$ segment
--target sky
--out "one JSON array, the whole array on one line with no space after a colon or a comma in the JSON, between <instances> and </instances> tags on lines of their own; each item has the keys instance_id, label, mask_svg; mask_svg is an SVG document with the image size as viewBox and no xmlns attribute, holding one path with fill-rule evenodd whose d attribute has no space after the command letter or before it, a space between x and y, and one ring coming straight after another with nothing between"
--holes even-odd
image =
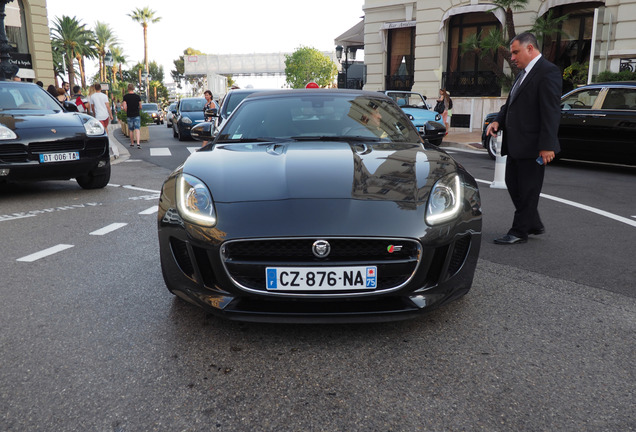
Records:
<instances>
[{"instance_id":1,"label":"sky","mask_svg":"<svg viewBox=\"0 0 636 432\"><path fill-rule=\"evenodd\" d=\"M148 26L148 51L149 61L155 61L164 68L164 82L172 82L170 71L174 69L173 61L183 54L184 49L190 47L207 54L240 54L292 52L303 45L323 51L334 51L334 39L358 23L363 15L364 0L323 0L317 1L295 0L103 0L47 0L49 24L57 17L67 16L73 17L93 30L96 21L109 24L123 49L130 67L138 62L143 62L143 27L127 15L138 8L150 7L161 20ZM247 84L259 88L258 79L236 77L238 84L244 88ZM88 72L97 72L96 61L92 69L89 61Z\"/></svg>"}]
</instances>

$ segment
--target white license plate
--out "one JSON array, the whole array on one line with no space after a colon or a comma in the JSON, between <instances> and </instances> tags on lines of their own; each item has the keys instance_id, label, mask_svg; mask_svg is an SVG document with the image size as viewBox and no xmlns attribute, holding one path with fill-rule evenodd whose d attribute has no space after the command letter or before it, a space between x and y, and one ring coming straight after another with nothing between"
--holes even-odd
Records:
<instances>
[{"instance_id":1,"label":"white license plate","mask_svg":"<svg viewBox=\"0 0 636 432\"><path fill-rule=\"evenodd\" d=\"M58 153L40 154L39 159L41 163L56 162L72 161L79 160L80 158L79 152L67 152L63 153Z\"/></svg>"},{"instance_id":2,"label":"white license plate","mask_svg":"<svg viewBox=\"0 0 636 432\"><path fill-rule=\"evenodd\" d=\"M362 290L375 289L377 286L377 267L373 266L362 266L358 267L270 267L266 268L266 273L267 289L273 291L277 290L284 291L347 290Z\"/></svg>"}]
</instances>

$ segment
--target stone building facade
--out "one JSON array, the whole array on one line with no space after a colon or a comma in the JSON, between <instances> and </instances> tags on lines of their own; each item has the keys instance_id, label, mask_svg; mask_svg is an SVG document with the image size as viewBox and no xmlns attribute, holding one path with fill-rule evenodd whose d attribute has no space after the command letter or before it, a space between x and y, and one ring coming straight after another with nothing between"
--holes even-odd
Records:
<instances>
[{"instance_id":1,"label":"stone building facade","mask_svg":"<svg viewBox=\"0 0 636 432\"><path fill-rule=\"evenodd\" d=\"M478 0L364 0L364 59L367 72L365 90L401 89L419 92L434 100L440 88L446 88L451 94L454 102L452 128L480 129L485 113L497 111L505 99L507 88L499 83L493 69L500 73L511 75L507 63L491 58L481 58L471 53L462 53L461 43L476 35L480 38L491 31L501 31L505 36L505 13L491 3ZM617 72L623 68L636 70L636 0L529 0L524 11L514 11L513 18L517 34L530 29L538 17L547 17L550 11L554 17L569 16L562 24L562 34L542 40L542 53L563 70L571 64L590 62L589 78L605 70ZM564 82L565 91L569 83Z\"/></svg>"},{"instance_id":2,"label":"stone building facade","mask_svg":"<svg viewBox=\"0 0 636 432\"><path fill-rule=\"evenodd\" d=\"M5 29L10 43L16 50L11 54L13 62L20 68L18 74L23 80L32 81L42 81L47 86L55 83L51 50L51 44L46 5L46 0L14 0L6 5Z\"/></svg>"}]
</instances>

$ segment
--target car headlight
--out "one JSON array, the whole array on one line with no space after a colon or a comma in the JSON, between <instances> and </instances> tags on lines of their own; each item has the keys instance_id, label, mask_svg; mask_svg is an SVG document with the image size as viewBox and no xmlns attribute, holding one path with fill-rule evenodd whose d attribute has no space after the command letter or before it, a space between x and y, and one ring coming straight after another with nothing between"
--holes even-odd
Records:
<instances>
[{"instance_id":1,"label":"car headlight","mask_svg":"<svg viewBox=\"0 0 636 432\"><path fill-rule=\"evenodd\" d=\"M179 212L183 219L197 225L209 227L216 225L217 221L213 200L210 192L207 187L202 181L195 177L187 174L182 174L177 178L176 197L177 207Z\"/></svg>"},{"instance_id":2,"label":"car headlight","mask_svg":"<svg viewBox=\"0 0 636 432\"><path fill-rule=\"evenodd\" d=\"M455 172L442 178L435 183L429 196L426 211L426 223L430 225L434 225L446 222L457 217L461 208L462 199L461 192L461 183L459 177Z\"/></svg>"},{"instance_id":3,"label":"car headlight","mask_svg":"<svg viewBox=\"0 0 636 432\"><path fill-rule=\"evenodd\" d=\"M1 124L0 125L0 140L4 140L17 139L17 136L12 130Z\"/></svg>"},{"instance_id":4,"label":"car headlight","mask_svg":"<svg viewBox=\"0 0 636 432\"><path fill-rule=\"evenodd\" d=\"M87 118L84 124L85 131L88 136L101 135L105 133L104 128L100 121L94 118Z\"/></svg>"},{"instance_id":5,"label":"car headlight","mask_svg":"<svg viewBox=\"0 0 636 432\"><path fill-rule=\"evenodd\" d=\"M191 124L192 122L192 120L188 117L183 116L181 119L181 122L185 124Z\"/></svg>"}]
</instances>

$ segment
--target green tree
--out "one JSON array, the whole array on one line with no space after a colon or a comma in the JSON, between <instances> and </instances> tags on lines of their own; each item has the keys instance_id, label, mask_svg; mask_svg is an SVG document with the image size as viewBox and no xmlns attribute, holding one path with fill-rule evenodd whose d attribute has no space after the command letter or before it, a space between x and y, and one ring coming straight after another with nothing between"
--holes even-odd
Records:
<instances>
[{"instance_id":1,"label":"green tree","mask_svg":"<svg viewBox=\"0 0 636 432\"><path fill-rule=\"evenodd\" d=\"M74 60L76 57L76 52L83 50L79 47L85 44L92 40L92 33L76 17L72 18L64 15L61 17L56 17L53 22L53 28L51 29L52 49L62 56L68 75L68 81L72 88L75 83L75 77Z\"/></svg>"},{"instance_id":2,"label":"green tree","mask_svg":"<svg viewBox=\"0 0 636 432\"><path fill-rule=\"evenodd\" d=\"M106 73L104 61L107 51L112 50L119 42L113 31L108 24L97 21L95 24L94 35L95 33L95 47L99 60L99 80L103 82L106 80Z\"/></svg>"},{"instance_id":3,"label":"green tree","mask_svg":"<svg viewBox=\"0 0 636 432\"><path fill-rule=\"evenodd\" d=\"M285 66L286 81L291 88L304 88L306 84L312 81L316 82L319 86L323 87L333 83L337 73L337 67L330 58L314 48L306 47L300 47L290 55L286 55Z\"/></svg>"},{"instance_id":4,"label":"green tree","mask_svg":"<svg viewBox=\"0 0 636 432\"><path fill-rule=\"evenodd\" d=\"M150 23L156 23L161 20L161 17L155 17L155 11L146 6L147 7L141 8L137 8L128 15L134 21L140 23L143 28L144 44L144 60L145 70L148 74L149 70L148 51L148 47L147 28Z\"/></svg>"}]
</instances>

